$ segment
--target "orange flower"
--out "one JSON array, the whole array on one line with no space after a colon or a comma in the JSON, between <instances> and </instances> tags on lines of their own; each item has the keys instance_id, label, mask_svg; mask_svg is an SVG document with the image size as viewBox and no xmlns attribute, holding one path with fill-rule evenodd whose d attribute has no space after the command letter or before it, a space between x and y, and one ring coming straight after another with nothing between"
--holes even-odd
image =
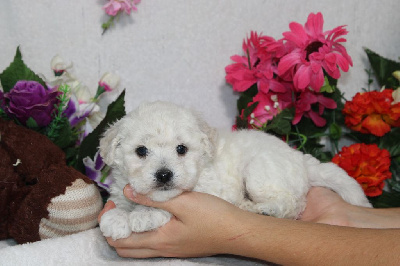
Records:
<instances>
[{"instance_id":1,"label":"orange flower","mask_svg":"<svg viewBox=\"0 0 400 266\"><path fill-rule=\"evenodd\" d=\"M388 151L384 149L381 149L375 144L368 145L363 143L358 143L347 147L343 147L342 151L335 155L332 161L343 169L361 185L366 195L372 197L381 195L385 179L390 179L392 174L389 169L390 167L390 155Z\"/></svg>"},{"instance_id":2,"label":"orange flower","mask_svg":"<svg viewBox=\"0 0 400 266\"><path fill-rule=\"evenodd\" d=\"M357 93L353 98L352 101L347 101L344 106L343 113L345 116L345 124L351 129L363 133L372 134L378 136L382 136L391 130L391 127L400 127L400 103L392 104L393 100L392 94L393 90L391 89L386 89L380 92L378 91L373 91L361 93Z\"/></svg>"}]
</instances>

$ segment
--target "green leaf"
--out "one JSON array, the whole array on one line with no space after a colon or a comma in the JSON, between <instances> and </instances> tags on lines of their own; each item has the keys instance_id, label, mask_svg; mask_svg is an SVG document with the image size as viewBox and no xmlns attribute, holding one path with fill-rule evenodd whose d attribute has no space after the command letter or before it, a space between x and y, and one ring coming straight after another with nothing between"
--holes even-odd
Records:
<instances>
[{"instance_id":1,"label":"green leaf","mask_svg":"<svg viewBox=\"0 0 400 266\"><path fill-rule=\"evenodd\" d=\"M327 76L325 76L325 78L324 85L320 88L320 92L322 92L333 93L335 89L335 86L331 86L329 82L329 80Z\"/></svg>"},{"instance_id":2,"label":"green leaf","mask_svg":"<svg viewBox=\"0 0 400 266\"><path fill-rule=\"evenodd\" d=\"M399 156L400 154L400 128L396 127L398 128L392 128L392 130L379 139L378 145L382 150L382 148L388 150L390 154L392 157Z\"/></svg>"},{"instance_id":3,"label":"green leaf","mask_svg":"<svg viewBox=\"0 0 400 266\"><path fill-rule=\"evenodd\" d=\"M400 70L400 63L389 59L387 59L379 55L371 50L367 48L363 48L367 54L370 63L377 79L380 87L385 86L388 88L396 88L398 84L398 81L393 77L392 73L397 70Z\"/></svg>"},{"instance_id":4,"label":"green leaf","mask_svg":"<svg viewBox=\"0 0 400 266\"><path fill-rule=\"evenodd\" d=\"M64 115L63 111L66 107L70 99L68 95L70 90L69 85L65 84L59 86L58 91L62 93L56 98L59 100L59 104L54 105L55 111L52 115L53 118L51 122L46 128L44 134L50 138L54 142L62 148L62 149L70 145L71 142L75 140L76 142L77 136L72 131L72 129L68 119Z\"/></svg>"},{"instance_id":5,"label":"green leaf","mask_svg":"<svg viewBox=\"0 0 400 266\"><path fill-rule=\"evenodd\" d=\"M330 138L334 140L339 140L341 138L342 134L342 129L338 124L334 123L333 123L329 126L329 130Z\"/></svg>"},{"instance_id":6,"label":"green leaf","mask_svg":"<svg viewBox=\"0 0 400 266\"><path fill-rule=\"evenodd\" d=\"M400 192L394 192L396 191L389 192L383 191L382 195L381 195L377 197L370 197L369 200L374 207L375 208L387 208L400 207Z\"/></svg>"},{"instance_id":7,"label":"green leaf","mask_svg":"<svg viewBox=\"0 0 400 266\"><path fill-rule=\"evenodd\" d=\"M36 130L39 128L39 127L36 121L31 117L29 117L26 122L26 126L31 129Z\"/></svg>"},{"instance_id":8,"label":"green leaf","mask_svg":"<svg viewBox=\"0 0 400 266\"><path fill-rule=\"evenodd\" d=\"M0 118L2 118L8 120L9 120L9 119L7 115L4 110L0 108Z\"/></svg>"},{"instance_id":9,"label":"green leaf","mask_svg":"<svg viewBox=\"0 0 400 266\"><path fill-rule=\"evenodd\" d=\"M244 109L243 113L243 117L246 118L251 115L251 114L257 106L260 103L258 102L254 102L254 103Z\"/></svg>"},{"instance_id":10,"label":"green leaf","mask_svg":"<svg viewBox=\"0 0 400 266\"><path fill-rule=\"evenodd\" d=\"M246 129L248 128L248 124L247 119L243 119L241 116L237 116L236 119L236 121L235 121L237 129Z\"/></svg>"},{"instance_id":11,"label":"green leaf","mask_svg":"<svg viewBox=\"0 0 400 266\"><path fill-rule=\"evenodd\" d=\"M77 140L77 136L73 131L70 124L68 119L65 117L61 117L63 118L57 119L57 125L52 132L51 135L48 135L49 139L51 139L56 145L62 149L64 149L68 147L73 146Z\"/></svg>"},{"instance_id":12,"label":"green leaf","mask_svg":"<svg viewBox=\"0 0 400 266\"><path fill-rule=\"evenodd\" d=\"M246 108L249 103L253 101L253 97L258 93L258 89L256 84L254 84L247 90L241 93L241 95L238 100L237 103L237 107L240 115L243 109L244 110Z\"/></svg>"},{"instance_id":13,"label":"green leaf","mask_svg":"<svg viewBox=\"0 0 400 266\"><path fill-rule=\"evenodd\" d=\"M292 126L291 121L293 120L294 110L293 108L288 108L286 109L285 109L272 119L272 120L264 129L265 132L273 131L275 133L279 135L286 135L290 133L291 131Z\"/></svg>"},{"instance_id":14,"label":"green leaf","mask_svg":"<svg viewBox=\"0 0 400 266\"><path fill-rule=\"evenodd\" d=\"M77 160L78 148L74 146L72 147L68 147L64 149L63 150L66 156L66 161L68 166L72 166L72 167L76 168Z\"/></svg>"},{"instance_id":15,"label":"green leaf","mask_svg":"<svg viewBox=\"0 0 400 266\"><path fill-rule=\"evenodd\" d=\"M126 115L125 108L125 103L124 99L125 95L125 89L115 101L108 106L106 115L104 119L100 123L82 142L78 153L78 157L77 164L76 168L84 174L84 170L83 159L88 156L91 158L94 158L94 156L97 151L99 144L100 139L105 130L109 127L108 126L124 116Z\"/></svg>"},{"instance_id":16,"label":"green leaf","mask_svg":"<svg viewBox=\"0 0 400 266\"><path fill-rule=\"evenodd\" d=\"M310 154L314 156L316 158L322 162L331 162L331 161L333 157L331 152L323 151L323 146L318 148L312 149L310 150Z\"/></svg>"},{"instance_id":17,"label":"green leaf","mask_svg":"<svg viewBox=\"0 0 400 266\"><path fill-rule=\"evenodd\" d=\"M327 72L323 72L326 74L324 76L327 78L330 85L336 87L337 85L338 80L334 78L333 78L330 76L325 73Z\"/></svg>"},{"instance_id":18,"label":"green leaf","mask_svg":"<svg viewBox=\"0 0 400 266\"><path fill-rule=\"evenodd\" d=\"M303 134L307 136L313 136L317 134L318 135L326 132L327 128L327 125L323 126L325 127L320 127L316 126L314 122L309 118L307 117L303 117L297 125L297 127L299 131L299 133Z\"/></svg>"},{"instance_id":19,"label":"green leaf","mask_svg":"<svg viewBox=\"0 0 400 266\"><path fill-rule=\"evenodd\" d=\"M22 59L22 56L19 47L17 47L16 56L15 54L14 60L0 75L0 79L4 92L9 92L14 86L18 81L23 80L35 81L46 87L45 82L36 74L32 70L27 67Z\"/></svg>"},{"instance_id":20,"label":"green leaf","mask_svg":"<svg viewBox=\"0 0 400 266\"><path fill-rule=\"evenodd\" d=\"M346 133L345 132L344 136L349 139L358 143L362 143L369 144L379 143L379 139L381 138L371 134L366 134L354 131L350 131L352 132Z\"/></svg>"}]
</instances>

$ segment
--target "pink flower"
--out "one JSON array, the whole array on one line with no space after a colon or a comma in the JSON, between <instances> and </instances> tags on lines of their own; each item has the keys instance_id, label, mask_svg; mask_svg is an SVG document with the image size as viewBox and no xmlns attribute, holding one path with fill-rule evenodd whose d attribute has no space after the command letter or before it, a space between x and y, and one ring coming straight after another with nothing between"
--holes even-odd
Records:
<instances>
[{"instance_id":1,"label":"pink flower","mask_svg":"<svg viewBox=\"0 0 400 266\"><path fill-rule=\"evenodd\" d=\"M256 107L248 119L249 124L252 128L254 126L260 128L267 122L271 120L283 110L291 106L292 104L291 94L291 90L287 89L286 93L275 93L271 92L267 93L260 92L253 98L253 102L249 103L248 106L252 105L253 103L258 102Z\"/></svg>"},{"instance_id":2,"label":"pink flower","mask_svg":"<svg viewBox=\"0 0 400 266\"><path fill-rule=\"evenodd\" d=\"M327 74L336 79L340 78L340 73L339 68L346 72L352 64L351 57L347 54L346 49L339 43L347 41L340 36L347 35L347 30L342 26L337 27L329 31L323 32L323 17L321 13L313 14L311 12L304 27L300 24L295 22L289 23L290 31L283 33L286 47L290 52L281 58L278 68L278 72L280 76L293 79L295 89L302 90L310 86L314 91L319 91L324 83L324 74L323 69Z\"/></svg>"},{"instance_id":3,"label":"pink flower","mask_svg":"<svg viewBox=\"0 0 400 266\"><path fill-rule=\"evenodd\" d=\"M140 3L140 0L133 0L135 1L127 0L107 0L109 1L105 6L104 4L103 8L107 14L114 17L115 16L120 12L124 11L128 14L130 14L132 10L137 10L136 5L136 4Z\"/></svg>"},{"instance_id":4,"label":"pink flower","mask_svg":"<svg viewBox=\"0 0 400 266\"><path fill-rule=\"evenodd\" d=\"M244 56L235 55L230 58L236 63L229 65L225 68L226 72L226 81L233 86L233 90L240 92L245 91L255 84L257 84L259 90L267 94L270 90L276 92L285 92L286 90L284 86L278 81L274 79L274 74L276 74L278 69L277 68L278 56L282 56L284 47L282 42L276 42L272 37L258 35L257 33L252 31L249 38L243 42L242 48L246 55Z\"/></svg>"},{"instance_id":5,"label":"pink flower","mask_svg":"<svg viewBox=\"0 0 400 266\"><path fill-rule=\"evenodd\" d=\"M293 125L298 124L303 116L308 117L319 127L326 125L326 120L320 116L323 114L325 108L334 109L338 106L333 99L326 97L319 93L317 93L308 89L304 89L306 90L302 91L295 104L295 116L292 122ZM318 113L312 110L312 105L319 103L318 109Z\"/></svg>"}]
</instances>

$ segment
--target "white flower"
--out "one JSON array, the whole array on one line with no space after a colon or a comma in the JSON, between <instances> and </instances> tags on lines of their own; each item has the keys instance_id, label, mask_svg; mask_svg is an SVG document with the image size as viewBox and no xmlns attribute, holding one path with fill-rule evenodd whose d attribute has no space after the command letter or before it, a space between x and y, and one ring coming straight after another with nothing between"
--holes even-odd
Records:
<instances>
[{"instance_id":1,"label":"white flower","mask_svg":"<svg viewBox=\"0 0 400 266\"><path fill-rule=\"evenodd\" d=\"M91 102L93 97L88 87L77 80L75 80L69 84L71 88L71 93L73 93L77 98L80 103L87 103Z\"/></svg>"},{"instance_id":2,"label":"white flower","mask_svg":"<svg viewBox=\"0 0 400 266\"><path fill-rule=\"evenodd\" d=\"M72 63L68 64L66 64L63 58L57 55L52 58L50 65L55 75L55 79L47 81L47 83L54 87L59 86L63 84L67 84L69 85L73 82L77 80L70 72L69 69L73 68L72 67Z\"/></svg>"},{"instance_id":3,"label":"white flower","mask_svg":"<svg viewBox=\"0 0 400 266\"><path fill-rule=\"evenodd\" d=\"M65 61L61 56L57 55L53 57L50 64L52 69L55 73L57 75L61 75L63 72L72 67L72 63L68 64Z\"/></svg>"},{"instance_id":4,"label":"white flower","mask_svg":"<svg viewBox=\"0 0 400 266\"><path fill-rule=\"evenodd\" d=\"M392 105L400 102L400 87L398 88L392 92L392 94L393 100Z\"/></svg>"},{"instance_id":5,"label":"white flower","mask_svg":"<svg viewBox=\"0 0 400 266\"><path fill-rule=\"evenodd\" d=\"M99 86L104 87L105 90L107 91L111 91L115 89L118 85L120 79L119 76L116 75L110 72L106 72L101 78L99 82Z\"/></svg>"},{"instance_id":6,"label":"white flower","mask_svg":"<svg viewBox=\"0 0 400 266\"><path fill-rule=\"evenodd\" d=\"M93 133L94 128L92 126L88 117L86 117L82 124L80 128L80 133L78 139L80 144L92 131Z\"/></svg>"}]
</instances>

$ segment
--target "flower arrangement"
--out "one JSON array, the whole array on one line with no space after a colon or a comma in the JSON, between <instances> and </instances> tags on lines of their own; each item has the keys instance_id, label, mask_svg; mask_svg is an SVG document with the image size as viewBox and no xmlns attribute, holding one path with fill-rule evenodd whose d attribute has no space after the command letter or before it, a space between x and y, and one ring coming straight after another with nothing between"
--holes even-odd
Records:
<instances>
[{"instance_id":1,"label":"flower arrangement","mask_svg":"<svg viewBox=\"0 0 400 266\"><path fill-rule=\"evenodd\" d=\"M395 78L392 73L400 69L400 64L384 58L365 48L373 70L366 71L369 75L368 88L354 96L351 101L347 101L337 86L337 81L341 75L341 71L347 72L353 61L342 44L346 41L345 36L348 32L343 25L327 31L323 31L323 17L321 13L311 13L304 25L294 22L289 24L289 31L283 33L283 38L277 40L272 37L253 32L242 43L243 55L235 55L230 58L233 62L225 68L226 80L239 95L237 102L238 114L233 129L251 129L260 130L276 135L298 150L312 155L324 162L332 161L347 171L347 173L358 181L375 207L400 206L400 119L399 86L399 78ZM373 82L372 73L377 74L377 80L383 90L369 90ZM339 148L339 140L342 144L344 138L355 143L348 147Z\"/></svg>"},{"instance_id":2,"label":"flower arrangement","mask_svg":"<svg viewBox=\"0 0 400 266\"><path fill-rule=\"evenodd\" d=\"M73 76L70 70L73 65L67 65L61 57L55 56L50 63L54 74L53 80L48 80L36 74L25 65L18 46L14 61L0 75L0 81L3 89L0 93L0 118L11 120L18 124L36 131L46 136L65 152L67 163L97 182L100 187L107 188L110 181L109 174L100 180L91 175L92 165L85 163L96 157L99 138L107 125L125 115L124 102L124 92L113 102L107 106L101 106L108 93L116 89L119 81L119 77L109 72L105 73L100 80L97 87L97 93L93 96L85 85Z\"/></svg>"},{"instance_id":3,"label":"flower arrangement","mask_svg":"<svg viewBox=\"0 0 400 266\"><path fill-rule=\"evenodd\" d=\"M118 19L121 14L125 13L129 15L130 15L131 11L137 11L137 9L136 5L140 3L142 1L140 0L107 0L108 2L103 7L103 9L109 17L109 18L106 22L102 24L103 31L103 35L114 23L114 20Z\"/></svg>"}]
</instances>

